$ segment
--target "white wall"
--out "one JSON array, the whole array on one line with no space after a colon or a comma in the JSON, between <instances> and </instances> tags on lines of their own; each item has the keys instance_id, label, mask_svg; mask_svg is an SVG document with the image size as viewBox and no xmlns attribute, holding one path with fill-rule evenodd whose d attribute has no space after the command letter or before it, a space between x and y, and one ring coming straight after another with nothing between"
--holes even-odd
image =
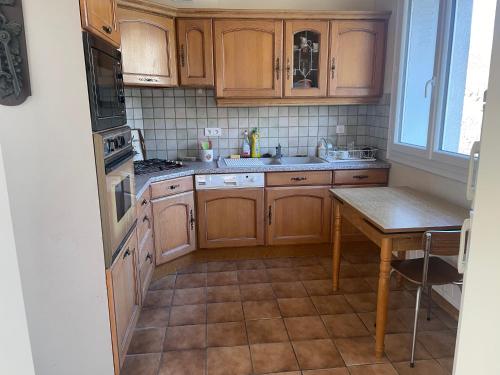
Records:
<instances>
[{"instance_id":1,"label":"white wall","mask_svg":"<svg viewBox=\"0 0 500 375\"><path fill-rule=\"evenodd\" d=\"M373 10L375 5L375 0L275 0L271 1L267 0L202 0L184 1L162 0L154 0L155 2L175 7L188 8L208 8L243 9L293 9L316 10Z\"/></svg>"},{"instance_id":2,"label":"white wall","mask_svg":"<svg viewBox=\"0 0 500 375\"><path fill-rule=\"evenodd\" d=\"M498 126L500 94L500 7L497 7L489 86L482 136L478 174L476 198L474 203L475 211L473 218L467 269L465 273L464 288L455 358L454 375L485 374L500 374L500 362L497 357L499 353L500 323L499 317L500 305L499 293L500 285L500 274L499 270L500 258L499 246L500 238L500 221L499 217L500 205L500 196L498 192L500 181L498 170L498 140L500 136L500 127Z\"/></svg>"},{"instance_id":3,"label":"white wall","mask_svg":"<svg viewBox=\"0 0 500 375\"><path fill-rule=\"evenodd\" d=\"M33 375L34 370L25 309L18 263L7 191L1 145L0 146L0 242L2 246L2 264L7 265L3 267L0 273L0 313L0 331L4 337L9 339L0 340L0 374L14 374Z\"/></svg>"},{"instance_id":4,"label":"white wall","mask_svg":"<svg viewBox=\"0 0 500 375\"><path fill-rule=\"evenodd\" d=\"M112 374L113 370L101 234L89 111L79 17L79 5L77 0L23 0L23 6L33 95L22 106L12 107L0 106L0 143L2 147L18 259L35 370L38 375Z\"/></svg>"}]
</instances>

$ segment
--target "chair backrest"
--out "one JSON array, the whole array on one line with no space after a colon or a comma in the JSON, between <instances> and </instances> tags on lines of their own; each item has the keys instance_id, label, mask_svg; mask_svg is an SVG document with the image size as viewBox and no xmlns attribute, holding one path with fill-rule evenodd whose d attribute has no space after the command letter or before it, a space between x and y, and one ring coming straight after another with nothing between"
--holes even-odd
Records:
<instances>
[{"instance_id":1,"label":"chair backrest","mask_svg":"<svg viewBox=\"0 0 500 375\"><path fill-rule=\"evenodd\" d=\"M451 256L458 255L459 251L460 241L460 230L447 231L440 231L432 230L424 233L423 238L423 249L431 255L436 256Z\"/></svg>"}]
</instances>

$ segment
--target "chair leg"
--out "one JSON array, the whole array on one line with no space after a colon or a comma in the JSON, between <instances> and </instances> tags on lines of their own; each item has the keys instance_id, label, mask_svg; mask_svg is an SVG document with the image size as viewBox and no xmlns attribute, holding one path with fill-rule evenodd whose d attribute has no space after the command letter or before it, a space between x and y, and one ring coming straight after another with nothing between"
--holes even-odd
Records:
<instances>
[{"instance_id":1,"label":"chair leg","mask_svg":"<svg viewBox=\"0 0 500 375\"><path fill-rule=\"evenodd\" d=\"M416 340L417 332L418 316L420 305L421 295L422 291L422 287L420 285L417 290L416 303L415 310L414 325L413 329L412 346L411 356L410 367L414 368L415 364L415 360L414 355L415 357Z\"/></svg>"},{"instance_id":2,"label":"chair leg","mask_svg":"<svg viewBox=\"0 0 500 375\"><path fill-rule=\"evenodd\" d=\"M427 320L430 321L431 319L432 298L432 286L428 286L427 292L428 296L427 316Z\"/></svg>"}]
</instances>

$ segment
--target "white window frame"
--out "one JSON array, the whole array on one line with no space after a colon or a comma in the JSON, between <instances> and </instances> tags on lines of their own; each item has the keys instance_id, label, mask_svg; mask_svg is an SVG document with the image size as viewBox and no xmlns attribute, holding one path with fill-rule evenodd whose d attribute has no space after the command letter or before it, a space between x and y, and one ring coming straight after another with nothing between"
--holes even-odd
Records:
<instances>
[{"instance_id":1,"label":"white window frame","mask_svg":"<svg viewBox=\"0 0 500 375\"><path fill-rule=\"evenodd\" d=\"M467 168L469 156L440 150L441 138L441 133L444 123L445 96L450 54L452 46L452 24L455 0L442 0L438 24L436 48L437 52L434 73L435 73L434 82L430 85L432 90L430 116L426 147L422 147L400 143L399 136L403 100L406 56L410 0L403 0L397 4L397 20L395 36L395 45L393 78L388 149L387 157L390 160L462 182L467 182ZM444 76L444 80L439 79Z\"/></svg>"}]
</instances>

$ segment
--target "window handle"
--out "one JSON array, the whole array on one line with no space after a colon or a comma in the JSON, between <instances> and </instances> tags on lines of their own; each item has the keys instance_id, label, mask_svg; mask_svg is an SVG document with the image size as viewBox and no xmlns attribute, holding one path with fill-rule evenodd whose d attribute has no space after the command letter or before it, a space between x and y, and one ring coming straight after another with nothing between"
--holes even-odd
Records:
<instances>
[{"instance_id":1,"label":"window handle","mask_svg":"<svg viewBox=\"0 0 500 375\"><path fill-rule=\"evenodd\" d=\"M432 77L431 79L426 82L424 92L424 97L427 98L428 96L428 87L431 86L431 94L435 84L435 77Z\"/></svg>"}]
</instances>

